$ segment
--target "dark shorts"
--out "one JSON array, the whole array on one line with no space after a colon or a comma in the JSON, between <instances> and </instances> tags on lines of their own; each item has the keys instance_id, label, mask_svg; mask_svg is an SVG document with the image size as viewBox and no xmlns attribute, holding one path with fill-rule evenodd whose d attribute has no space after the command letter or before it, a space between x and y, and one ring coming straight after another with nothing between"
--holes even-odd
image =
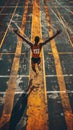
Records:
<instances>
[{"instance_id":1,"label":"dark shorts","mask_svg":"<svg viewBox=\"0 0 73 130\"><path fill-rule=\"evenodd\" d=\"M41 59L40 61L40 58L33 58L31 59L32 63L36 64L34 63L40 63Z\"/></svg>"}]
</instances>

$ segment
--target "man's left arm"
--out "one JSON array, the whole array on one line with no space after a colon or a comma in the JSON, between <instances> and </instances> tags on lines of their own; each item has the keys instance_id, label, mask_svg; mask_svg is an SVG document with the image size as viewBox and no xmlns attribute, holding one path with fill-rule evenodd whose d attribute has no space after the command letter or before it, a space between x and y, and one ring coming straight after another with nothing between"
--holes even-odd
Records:
<instances>
[{"instance_id":1,"label":"man's left arm","mask_svg":"<svg viewBox=\"0 0 73 130\"><path fill-rule=\"evenodd\" d=\"M56 34L49 38L45 41L42 43L41 42L41 46L45 45L46 44L54 38L61 33L61 30L57 30Z\"/></svg>"}]
</instances>

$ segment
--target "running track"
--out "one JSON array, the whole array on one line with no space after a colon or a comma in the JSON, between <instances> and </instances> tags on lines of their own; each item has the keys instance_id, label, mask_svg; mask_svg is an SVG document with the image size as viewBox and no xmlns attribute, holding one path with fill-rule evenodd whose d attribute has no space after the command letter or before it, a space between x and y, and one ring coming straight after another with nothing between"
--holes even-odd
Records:
<instances>
[{"instance_id":1,"label":"running track","mask_svg":"<svg viewBox=\"0 0 73 130\"><path fill-rule=\"evenodd\" d=\"M31 54L29 46L25 45L22 45L23 41L16 36L11 29L20 27L22 31L27 37L33 41L35 35L39 35L41 37L41 41L45 40L47 37L51 36L55 33L58 28L62 30L62 33L57 37L45 46L44 47L42 51L42 70L43 70L39 75L37 79L34 79L34 83L32 83L39 87L36 87L30 96L28 100L28 107L27 111L28 119L24 119L24 113L22 117L22 118L16 128L20 130L24 129L31 130L35 129L36 130L73 130L73 74L73 20L73 4L72 0L69 1L67 0L65 2L62 0L57 1L57 0L48 1L44 0L41 1L37 0L6 0L8 1L2 0L2 2L0 2L0 119L0 127L3 127L10 119L13 106L17 101L20 96L28 86L29 79L33 77L34 74L30 74L32 73L30 61Z\"/></svg>"}]
</instances>

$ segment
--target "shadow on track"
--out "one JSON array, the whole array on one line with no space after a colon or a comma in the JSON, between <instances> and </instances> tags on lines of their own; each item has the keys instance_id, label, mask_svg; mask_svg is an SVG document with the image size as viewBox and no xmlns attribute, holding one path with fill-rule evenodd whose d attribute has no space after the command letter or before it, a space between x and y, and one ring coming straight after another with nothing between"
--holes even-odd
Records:
<instances>
[{"instance_id":1,"label":"shadow on track","mask_svg":"<svg viewBox=\"0 0 73 130\"><path fill-rule=\"evenodd\" d=\"M17 102L15 105L12 111L12 114L11 114L11 119L10 119L10 122L4 125L0 130L16 130L16 127L19 122L21 119L23 115L26 116L26 110L27 110L27 102L28 102L28 97L34 88L34 86L32 86L32 78L29 83L28 89L26 90L27 91L20 96L19 100ZM32 87L31 86L32 86ZM25 126L26 127L26 126ZM25 130L25 129L24 130Z\"/></svg>"}]
</instances>

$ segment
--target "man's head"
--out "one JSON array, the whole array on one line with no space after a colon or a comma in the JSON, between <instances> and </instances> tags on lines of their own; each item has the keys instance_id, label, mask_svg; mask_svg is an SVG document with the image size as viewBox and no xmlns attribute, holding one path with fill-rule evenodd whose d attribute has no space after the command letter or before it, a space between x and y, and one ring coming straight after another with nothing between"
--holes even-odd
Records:
<instances>
[{"instance_id":1,"label":"man's head","mask_svg":"<svg viewBox=\"0 0 73 130\"><path fill-rule=\"evenodd\" d=\"M34 40L35 40L35 43L38 43L40 39L39 36L36 36Z\"/></svg>"}]
</instances>

